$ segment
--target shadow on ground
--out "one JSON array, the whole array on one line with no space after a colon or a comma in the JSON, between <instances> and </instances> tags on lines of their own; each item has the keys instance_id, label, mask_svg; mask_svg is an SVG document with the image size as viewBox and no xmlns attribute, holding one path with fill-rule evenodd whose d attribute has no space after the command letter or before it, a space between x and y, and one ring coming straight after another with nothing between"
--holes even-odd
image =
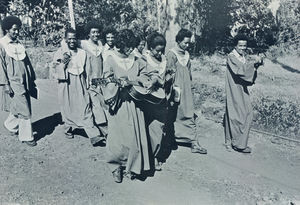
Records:
<instances>
[{"instance_id":1,"label":"shadow on ground","mask_svg":"<svg viewBox=\"0 0 300 205\"><path fill-rule=\"evenodd\" d=\"M63 124L61 115L60 113L56 113L52 115L36 121L32 123L33 132L36 132L35 137L36 141L37 141L43 138L47 135L48 135L52 134L57 126Z\"/></svg>"}]
</instances>

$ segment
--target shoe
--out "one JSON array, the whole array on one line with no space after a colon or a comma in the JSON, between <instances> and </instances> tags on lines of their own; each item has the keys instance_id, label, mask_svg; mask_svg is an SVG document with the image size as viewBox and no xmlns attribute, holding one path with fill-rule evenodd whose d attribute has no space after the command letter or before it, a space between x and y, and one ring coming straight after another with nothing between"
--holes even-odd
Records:
<instances>
[{"instance_id":1,"label":"shoe","mask_svg":"<svg viewBox=\"0 0 300 205\"><path fill-rule=\"evenodd\" d=\"M207 150L199 145L198 143L192 143L191 146L191 151L192 153L207 154Z\"/></svg>"},{"instance_id":2,"label":"shoe","mask_svg":"<svg viewBox=\"0 0 300 205\"><path fill-rule=\"evenodd\" d=\"M35 140L30 140L32 141L22 141L22 143L24 143L29 146L32 147L36 146L37 144Z\"/></svg>"},{"instance_id":3,"label":"shoe","mask_svg":"<svg viewBox=\"0 0 300 205\"><path fill-rule=\"evenodd\" d=\"M95 136L97 137L90 138L91 144L94 146L92 147L96 147L98 146L102 147L106 146L106 138L102 136Z\"/></svg>"},{"instance_id":4,"label":"shoe","mask_svg":"<svg viewBox=\"0 0 300 205\"><path fill-rule=\"evenodd\" d=\"M69 132L66 132L65 135L66 138L69 139L73 139L74 137L73 133Z\"/></svg>"},{"instance_id":5,"label":"shoe","mask_svg":"<svg viewBox=\"0 0 300 205\"><path fill-rule=\"evenodd\" d=\"M161 171L162 169L162 165L163 163L158 161L155 157L155 171Z\"/></svg>"},{"instance_id":6,"label":"shoe","mask_svg":"<svg viewBox=\"0 0 300 205\"><path fill-rule=\"evenodd\" d=\"M162 162L157 162L159 163L155 164L155 171L161 171L162 169Z\"/></svg>"},{"instance_id":7,"label":"shoe","mask_svg":"<svg viewBox=\"0 0 300 205\"><path fill-rule=\"evenodd\" d=\"M136 175L133 173L129 171L130 172L125 172L124 177L130 180L135 180L136 179Z\"/></svg>"},{"instance_id":8,"label":"shoe","mask_svg":"<svg viewBox=\"0 0 300 205\"><path fill-rule=\"evenodd\" d=\"M231 152L231 144L225 143L223 144L226 150L226 151Z\"/></svg>"},{"instance_id":9,"label":"shoe","mask_svg":"<svg viewBox=\"0 0 300 205\"><path fill-rule=\"evenodd\" d=\"M122 169L120 165L119 167L112 172L114 180L116 183L121 183L122 181Z\"/></svg>"},{"instance_id":10,"label":"shoe","mask_svg":"<svg viewBox=\"0 0 300 205\"><path fill-rule=\"evenodd\" d=\"M247 147L243 149L238 148L234 146L232 146L233 150L235 150L235 151L248 154L252 152L252 149L249 147Z\"/></svg>"}]
</instances>

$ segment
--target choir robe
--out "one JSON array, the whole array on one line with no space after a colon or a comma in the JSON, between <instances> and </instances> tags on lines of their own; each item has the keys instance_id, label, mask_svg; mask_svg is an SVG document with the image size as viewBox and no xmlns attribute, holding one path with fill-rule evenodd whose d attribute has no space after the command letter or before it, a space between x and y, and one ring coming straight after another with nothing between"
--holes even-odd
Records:
<instances>
[{"instance_id":1,"label":"choir robe","mask_svg":"<svg viewBox=\"0 0 300 205\"><path fill-rule=\"evenodd\" d=\"M253 116L253 113L249 94L248 87L249 86L253 85L257 75L255 67L255 60L250 58L250 56L243 57L238 54L236 50L234 50L227 56L227 66L225 82L226 98L226 109L224 117L225 143L227 144L231 142L232 146L233 146L239 149L245 149L247 146L249 136L250 128Z\"/></svg>"},{"instance_id":2,"label":"choir robe","mask_svg":"<svg viewBox=\"0 0 300 205\"><path fill-rule=\"evenodd\" d=\"M103 61L101 53L102 53L103 47L100 41L98 45L94 44L91 40L84 40L82 41L81 42L81 48L85 50L88 54L87 57L90 62L91 66L87 67L86 74L87 72L88 91L90 95L91 101L92 110L95 122L98 127L101 131L103 135L107 135L107 130L106 123L107 125L107 120L105 112L106 104L105 106L104 99L102 93L101 87L100 85L96 86L91 85L91 80L94 78L101 78L103 74Z\"/></svg>"},{"instance_id":3,"label":"choir robe","mask_svg":"<svg viewBox=\"0 0 300 205\"><path fill-rule=\"evenodd\" d=\"M187 51L183 51L178 47L173 47L167 54L167 73L171 72L175 73L173 84L171 86L170 92L174 91L174 87L180 88L180 98L179 102L175 102L173 106L169 106L168 111L168 124L167 126L170 133L175 136L176 141L186 143L190 143L198 140L197 133L197 127L195 121L196 116L194 110L193 97L191 87L192 80L191 69L191 64L189 55Z\"/></svg>"},{"instance_id":4,"label":"choir robe","mask_svg":"<svg viewBox=\"0 0 300 205\"><path fill-rule=\"evenodd\" d=\"M4 123L5 127L11 131L11 132L15 132L19 131L19 141L29 141L33 140L31 121L31 105L30 96L36 97L37 91L35 83L35 73L33 69L30 61L25 51L25 48L17 41L13 42L7 35L0 40L0 91L1 95L0 104L2 110L10 112L10 115ZM11 98L8 94L4 92L4 87L9 84L14 92L14 94Z\"/></svg>"},{"instance_id":5,"label":"choir robe","mask_svg":"<svg viewBox=\"0 0 300 205\"><path fill-rule=\"evenodd\" d=\"M144 102L144 101L140 103L143 109L144 113L147 132L149 136L151 146L152 150L153 156L159 158L159 153L161 146L163 136L165 136L165 125L167 118L167 109L166 98L159 104L153 104L148 102ZM149 55L149 52L142 57L139 58L146 61L146 68L141 71L140 78L142 82L148 80L155 78L159 80L161 85L163 86L165 81L166 64L166 60L165 56L162 56L162 61L160 62L155 59Z\"/></svg>"},{"instance_id":6,"label":"choir robe","mask_svg":"<svg viewBox=\"0 0 300 205\"><path fill-rule=\"evenodd\" d=\"M55 70L56 77L58 80L58 96L62 117L65 124L65 132L67 132L71 129L80 128L84 129L89 138L96 137L100 135L99 131L95 125L94 127L92 112L90 104L90 100L87 88L88 88L87 77L86 71L91 69L90 67L91 65L86 53L84 50L78 48L76 53L72 52L68 49L64 47L60 47L56 53L55 53L53 62ZM71 56L71 60L66 66L62 61L63 55L67 53Z\"/></svg>"},{"instance_id":7,"label":"choir robe","mask_svg":"<svg viewBox=\"0 0 300 205\"><path fill-rule=\"evenodd\" d=\"M103 92L105 100L114 99L115 104L109 108L108 121L108 134L106 147L107 153L107 161L113 172L118 166L126 166L126 172L132 172L140 175L143 171L150 170L149 150L146 132L144 114L141 109L137 107L135 103L128 93L129 87L125 87L121 88L114 83L110 83L103 87ZM133 54L126 58L122 58L113 53L104 61L104 78L112 77L117 79L128 78L135 81L140 72L145 66L145 62L137 59Z\"/></svg>"},{"instance_id":8,"label":"choir robe","mask_svg":"<svg viewBox=\"0 0 300 205\"><path fill-rule=\"evenodd\" d=\"M115 49L114 50L114 46L112 49L109 45L108 47L108 44L105 44L103 47L102 53L103 63L107 58L108 56L112 54Z\"/></svg>"}]
</instances>

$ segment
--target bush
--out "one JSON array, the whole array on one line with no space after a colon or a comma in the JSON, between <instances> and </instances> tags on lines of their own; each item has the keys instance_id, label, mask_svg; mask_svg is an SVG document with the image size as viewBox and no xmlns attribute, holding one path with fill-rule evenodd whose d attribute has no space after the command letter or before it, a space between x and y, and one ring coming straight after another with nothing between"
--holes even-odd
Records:
<instances>
[{"instance_id":1,"label":"bush","mask_svg":"<svg viewBox=\"0 0 300 205\"><path fill-rule=\"evenodd\" d=\"M255 115L254 118L253 125L259 129L262 129L273 133L280 134L285 136L294 137L300 136L300 108L296 103L292 102L287 102L281 99L273 99L266 97L261 97L258 101L254 102L253 105Z\"/></svg>"}]
</instances>

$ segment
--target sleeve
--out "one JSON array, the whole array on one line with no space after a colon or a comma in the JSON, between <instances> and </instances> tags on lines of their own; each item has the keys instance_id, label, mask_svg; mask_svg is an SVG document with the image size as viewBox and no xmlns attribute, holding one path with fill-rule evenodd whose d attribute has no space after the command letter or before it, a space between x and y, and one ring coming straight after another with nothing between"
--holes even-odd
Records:
<instances>
[{"instance_id":1,"label":"sleeve","mask_svg":"<svg viewBox=\"0 0 300 205\"><path fill-rule=\"evenodd\" d=\"M187 67L189 71L190 79L192 82L192 76L191 65L191 61L190 58L187 64Z\"/></svg>"},{"instance_id":2,"label":"sleeve","mask_svg":"<svg viewBox=\"0 0 300 205\"><path fill-rule=\"evenodd\" d=\"M253 83L254 77L255 76L254 61L251 59L247 60L244 64L237 59L234 55L229 54L227 60L227 66L230 71L235 78L242 80L248 83Z\"/></svg>"},{"instance_id":3,"label":"sleeve","mask_svg":"<svg viewBox=\"0 0 300 205\"><path fill-rule=\"evenodd\" d=\"M169 51L167 54L166 59L167 60L166 71L165 79L166 79L165 85L165 89L167 100L170 100L171 98L173 87L175 82L176 70L177 57L176 56L173 52Z\"/></svg>"},{"instance_id":4,"label":"sleeve","mask_svg":"<svg viewBox=\"0 0 300 205\"><path fill-rule=\"evenodd\" d=\"M86 73L86 83L87 89L89 88L91 84L91 80L93 75L92 71L91 58L91 57L86 51L85 54L86 52L85 63L84 69Z\"/></svg>"},{"instance_id":5,"label":"sleeve","mask_svg":"<svg viewBox=\"0 0 300 205\"><path fill-rule=\"evenodd\" d=\"M30 91L32 89L35 89L36 85L35 83L36 77L36 75L32 65L29 57L27 53L26 54L25 62L29 76L29 82L28 82L30 86L29 87Z\"/></svg>"},{"instance_id":6,"label":"sleeve","mask_svg":"<svg viewBox=\"0 0 300 205\"><path fill-rule=\"evenodd\" d=\"M1 60L0 65L0 86L7 85L9 84L9 81L7 73L7 67L5 57L5 52L3 48L0 48L0 62Z\"/></svg>"},{"instance_id":7,"label":"sleeve","mask_svg":"<svg viewBox=\"0 0 300 205\"><path fill-rule=\"evenodd\" d=\"M54 76L53 77L58 80L67 80L67 77L65 69L66 69L66 65L62 62L63 56L63 49L61 48L59 48L57 52L54 55L54 56L51 68L53 69L53 72L52 72Z\"/></svg>"},{"instance_id":8,"label":"sleeve","mask_svg":"<svg viewBox=\"0 0 300 205\"><path fill-rule=\"evenodd\" d=\"M175 54L173 52L169 51L166 56L167 63L166 68L166 75L171 75L172 73L176 73L176 68L177 58Z\"/></svg>"},{"instance_id":9,"label":"sleeve","mask_svg":"<svg viewBox=\"0 0 300 205\"><path fill-rule=\"evenodd\" d=\"M103 96L105 101L114 101L116 98L118 93L119 87L116 83L107 83L102 86ZM110 56L109 55L105 61L104 60L103 69L103 78L107 79L110 78L114 78L113 62L113 58Z\"/></svg>"}]
</instances>

